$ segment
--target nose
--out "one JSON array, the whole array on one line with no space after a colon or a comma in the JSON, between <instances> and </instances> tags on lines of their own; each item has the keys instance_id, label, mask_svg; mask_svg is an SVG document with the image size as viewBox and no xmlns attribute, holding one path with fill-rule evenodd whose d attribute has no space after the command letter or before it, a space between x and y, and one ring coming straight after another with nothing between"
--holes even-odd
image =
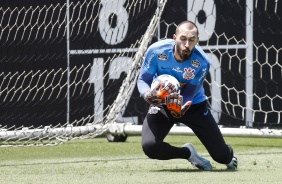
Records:
<instances>
[{"instance_id":1,"label":"nose","mask_svg":"<svg viewBox=\"0 0 282 184\"><path fill-rule=\"evenodd\" d=\"M185 43L185 47L188 48L189 48L189 43L188 39Z\"/></svg>"}]
</instances>

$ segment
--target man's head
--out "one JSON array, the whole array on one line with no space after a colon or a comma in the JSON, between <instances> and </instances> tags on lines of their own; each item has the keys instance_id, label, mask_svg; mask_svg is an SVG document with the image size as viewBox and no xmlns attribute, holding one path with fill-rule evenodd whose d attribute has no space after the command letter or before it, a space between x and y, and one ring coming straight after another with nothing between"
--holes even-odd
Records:
<instances>
[{"instance_id":1,"label":"man's head","mask_svg":"<svg viewBox=\"0 0 282 184\"><path fill-rule=\"evenodd\" d=\"M179 61L184 61L190 58L190 57L195 46L198 42L199 39L198 34L198 29L196 25L193 22L189 21L183 21L185 22L181 22L177 27L174 36L173 34L173 39L176 41L174 54L175 58Z\"/></svg>"}]
</instances>

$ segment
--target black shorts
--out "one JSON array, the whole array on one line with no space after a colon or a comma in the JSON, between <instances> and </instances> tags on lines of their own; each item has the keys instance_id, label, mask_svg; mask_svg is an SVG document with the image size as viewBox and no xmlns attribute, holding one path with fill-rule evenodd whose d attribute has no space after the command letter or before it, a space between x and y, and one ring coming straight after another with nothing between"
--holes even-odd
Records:
<instances>
[{"instance_id":1,"label":"black shorts","mask_svg":"<svg viewBox=\"0 0 282 184\"><path fill-rule=\"evenodd\" d=\"M169 132L172 127L175 123L181 123L187 126L192 129L195 134L203 144L214 159L222 163L224 163L231 160L233 153L230 148L225 142L219 128L212 115L206 101L200 103L192 105L185 114L185 115L180 118L174 118L166 107L167 106L150 106L148 113L143 123L142 136L142 145L146 145L155 143L161 144ZM188 139L185 143L190 141Z\"/></svg>"}]
</instances>

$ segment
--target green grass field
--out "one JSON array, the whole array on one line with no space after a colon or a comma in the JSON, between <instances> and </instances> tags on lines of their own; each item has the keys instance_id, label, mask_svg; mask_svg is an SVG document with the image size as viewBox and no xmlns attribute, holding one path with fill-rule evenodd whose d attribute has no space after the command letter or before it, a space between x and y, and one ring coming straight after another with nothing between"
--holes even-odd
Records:
<instances>
[{"instance_id":1,"label":"green grass field","mask_svg":"<svg viewBox=\"0 0 282 184\"><path fill-rule=\"evenodd\" d=\"M183 136L169 135L166 139L167 142L177 146L181 146L187 142L192 142L201 155L211 160L214 170L209 172L201 171L192 167L188 161L179 159L166 161L161 161L148 159L143 153L140 144L141 140L141 136L129 136L125 143L109 143L105 137L83 140L76 140L65 143L61 145L42 147L0 147L1 160L0 175L0 183L32 183L49 183L71 184L76 183L107 184L162 184L207 183L211 184L230 183L272 184L277 183L282 183L282 138L267 138L225 137L226 141L233 146L239 162L239 167L237 171L228 171L225 166L214 162L201 144L195 136Z\"/></svg>"}]
</instances>

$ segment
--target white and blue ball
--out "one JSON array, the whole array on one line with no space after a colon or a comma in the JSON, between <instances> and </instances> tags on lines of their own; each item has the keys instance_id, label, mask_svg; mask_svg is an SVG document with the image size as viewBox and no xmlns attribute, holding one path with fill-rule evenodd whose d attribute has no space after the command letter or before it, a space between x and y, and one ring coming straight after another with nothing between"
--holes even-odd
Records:
<instances>
[{"instance_id":1,"label":"white and blue ball","mask_svg":"<svg viewBox=\"0 0 282 184\"><path fill-rule=\"evenodd\" d=\"M173 92L180 93L180 84L178 80L174 77L170 75L166 74L162 74L164 75L160 75L156 77L153 81L151 85L151 90L155 89L159 84L159 83L163 82L164 83L163 87L167 86L168 84L169 83L170 83L175 86L175 91Z\"/></svg>"}]
</instances>

